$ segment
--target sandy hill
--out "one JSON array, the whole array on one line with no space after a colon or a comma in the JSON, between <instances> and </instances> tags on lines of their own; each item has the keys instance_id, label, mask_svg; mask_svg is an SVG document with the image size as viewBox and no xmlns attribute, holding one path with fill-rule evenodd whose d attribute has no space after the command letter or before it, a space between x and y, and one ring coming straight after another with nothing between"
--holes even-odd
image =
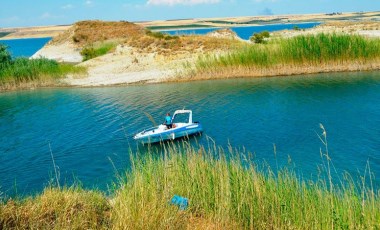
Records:
<instances>
[{"instance_id":1,"label":"sandy hill","mask_svg":"<svg viewBox=\"0 0 380 230\"><path fill-rule=\"evenodd\" d=\"M71 76L66 80L68 84L79 85L102 85L141 82L154 82L180 75L185 64L194 60L201 54L212 51L223 52L231 48L242 44L237 35L230 31L215 32L209 36L172 36L148 30L141 26L133 23L123 21L117 22L91 21L82 21L76 23L66 31L55 37L42 49L35 54L32 58L44 57L63 62L74 62L79 64L88 68L88 74L85 78L75 79ZM110 47L106 54L87 61L83 61L83 54L86 52L95 52L106 47Z\"/></svg>"}]
</instances>

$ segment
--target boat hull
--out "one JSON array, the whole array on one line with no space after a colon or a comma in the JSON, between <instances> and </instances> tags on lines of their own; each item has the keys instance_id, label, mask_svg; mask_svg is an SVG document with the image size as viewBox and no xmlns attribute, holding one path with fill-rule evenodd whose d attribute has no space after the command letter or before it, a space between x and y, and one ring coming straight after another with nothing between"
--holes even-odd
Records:
<instances>
[{"instance_id":1,"label":"boat hull","mask_svg":"<svg viewBox=\"0 0 380 230\"><path fill-rule=\"evenodd\" d=\"M178 138L189 136L201 133L203 129L200 123L194 123L182 127L169 129L162 132L159 132L147 135L144 135L144 132L141 132L135 135L134 138L137 142L138 141L143 144L148 144L160 142L177 139Z\"/></svg>"}]
</instances>

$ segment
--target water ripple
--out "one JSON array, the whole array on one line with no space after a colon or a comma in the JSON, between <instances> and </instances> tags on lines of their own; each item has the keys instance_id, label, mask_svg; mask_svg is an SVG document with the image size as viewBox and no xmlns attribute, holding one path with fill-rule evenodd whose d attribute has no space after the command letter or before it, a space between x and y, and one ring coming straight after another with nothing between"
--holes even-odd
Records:
<instances>
[{"instance_id":1,"label":"water ripple","mask_svg":"<svg viewBox=\"0 0 380 230\"><path fill-rule=\"evenodd\" d=\"M138 147L132 139L132 134L153 124L145 114L150 114L157 123L162 123L165 113L184 108L194 110L194 120L202 121L206 134L197 141L207 145L207 136L211 137L218 145L226 146L230 143L236 147L245 147L249 152L253 152L258 162L266 161L270 164L277 160L280 166L288 165L288 155L304 177L316 173L316 167L321 161L319 149L323 147L316 134L321 132L319 122L325 126L328 133L330 154L338 171L354 173L364 169L369 160L372 172L380 175L380 93L380 72L352 74L328 74L311 77L299 77L260 79L244 79L136 86L83 89L49 89L6 93L0 94L0 131L3 135L0 139L0 188L8 194L27 193L41 190L51 179L54 171L51 152L59 169L62 183L69 183L76 179L80 179L86 187L97 187L105 189L115 176L115 168L119 170L128 167L129 151ZM277 154L275 160L273 149L275 143Z\"/></svg>"}]
</instances>

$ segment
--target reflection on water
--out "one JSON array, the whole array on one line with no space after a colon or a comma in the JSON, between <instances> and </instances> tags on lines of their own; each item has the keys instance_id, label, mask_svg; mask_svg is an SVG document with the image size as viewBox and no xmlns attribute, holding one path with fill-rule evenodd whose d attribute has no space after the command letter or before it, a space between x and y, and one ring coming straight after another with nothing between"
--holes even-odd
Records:
<instances>
[{"instance_id":1,"label":"reflection on water","mask_svg":"<svg viewBox=\"0 0 380 230\"><path fill-rule=\"evenodd\" d=\"M203 123L204 135L196 139L202 144L207 144L207 137L211 138L219 145L226 147L229 143L235 147L244 147L254 154L257 162L267 161L270 165L275 161L273 145L277 148L276 158L280 167L288 164L289 155L297 172L306 177L317 173L317 166L321 161L319 150L322 146L316 134L320 133L319 122L327 128L330 154L339 173L345 170L356 175L358 170L362 173L368 160L371 164L371 171L380 175L380 72L371 73L330 74L300 77L284 77L256 79L240 79L183 83L101 88L65 89L47 89L31 91L13 92L0 94L0 131L3 135L0 139L0 190L10 195L16 192L21 195L40 190L47 184L52 176L53 169L49 146L50 143L55 161L59 168L62 183L70 183L74 180L80 180L85 187L98 187L106 190L115 177L115 171L127 168L129 164L129 152L138 149L145 150L133 141L132 136L137 131L153 125L144 112L151 114L157 123L162 123L166 113L184 108L193 110L194 119Z\"/></svg>"}]
</instances>

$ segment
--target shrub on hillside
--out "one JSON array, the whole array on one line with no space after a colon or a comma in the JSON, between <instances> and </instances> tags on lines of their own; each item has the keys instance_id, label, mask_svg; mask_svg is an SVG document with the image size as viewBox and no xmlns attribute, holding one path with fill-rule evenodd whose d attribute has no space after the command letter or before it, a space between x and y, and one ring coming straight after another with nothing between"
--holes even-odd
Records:
<instances>
[{"instance_id":1,"label":"shrub on hillside","mask_svg":"<svg viewBox=\"0 0 380 230\"><path fill-rule=\"evenodd\" d=\"M6 45L0 44L0 65L8 65L12 60L10 52L6 49L8 48Z\"/></svg>"},{"instance_id":2,"label":"shrub on hillside","mask_svg":"<svg viewBox=\"0 0 380 230\"><path fill-rule=\"evenodd\" d=\"M116 47L116 44L111 42L112 43L103 43L95 47L92 45L84 48L80 53L82 55L83 59L83 61L86 61L94 58L100 56L107 54L108 52Z\"/></svg>"},{"instance_id":3,"label":"shrub on hillside","mask_svg":"<svg viewBox=\"0 0 380 230\"><path fill-rule=\"evenodd\" d=\"M179 39L179 37L177 36L171 36L171 35L160 32L155 32L148 30L146 32L147 35L158 39L171 40Z\"/></svg>"},{"instance_id":4,"label":"shrub on hillside","mask_svg":"<svg viewBox=\"0 0 380 230\"><path fill-rule=\"evenodd\" d=\"M265 43L265 40L270 37L270 33L268 31L264 31L259 33L254 33L250 38L251 41L257 43Z\"/></svg>"}]
</instances>

